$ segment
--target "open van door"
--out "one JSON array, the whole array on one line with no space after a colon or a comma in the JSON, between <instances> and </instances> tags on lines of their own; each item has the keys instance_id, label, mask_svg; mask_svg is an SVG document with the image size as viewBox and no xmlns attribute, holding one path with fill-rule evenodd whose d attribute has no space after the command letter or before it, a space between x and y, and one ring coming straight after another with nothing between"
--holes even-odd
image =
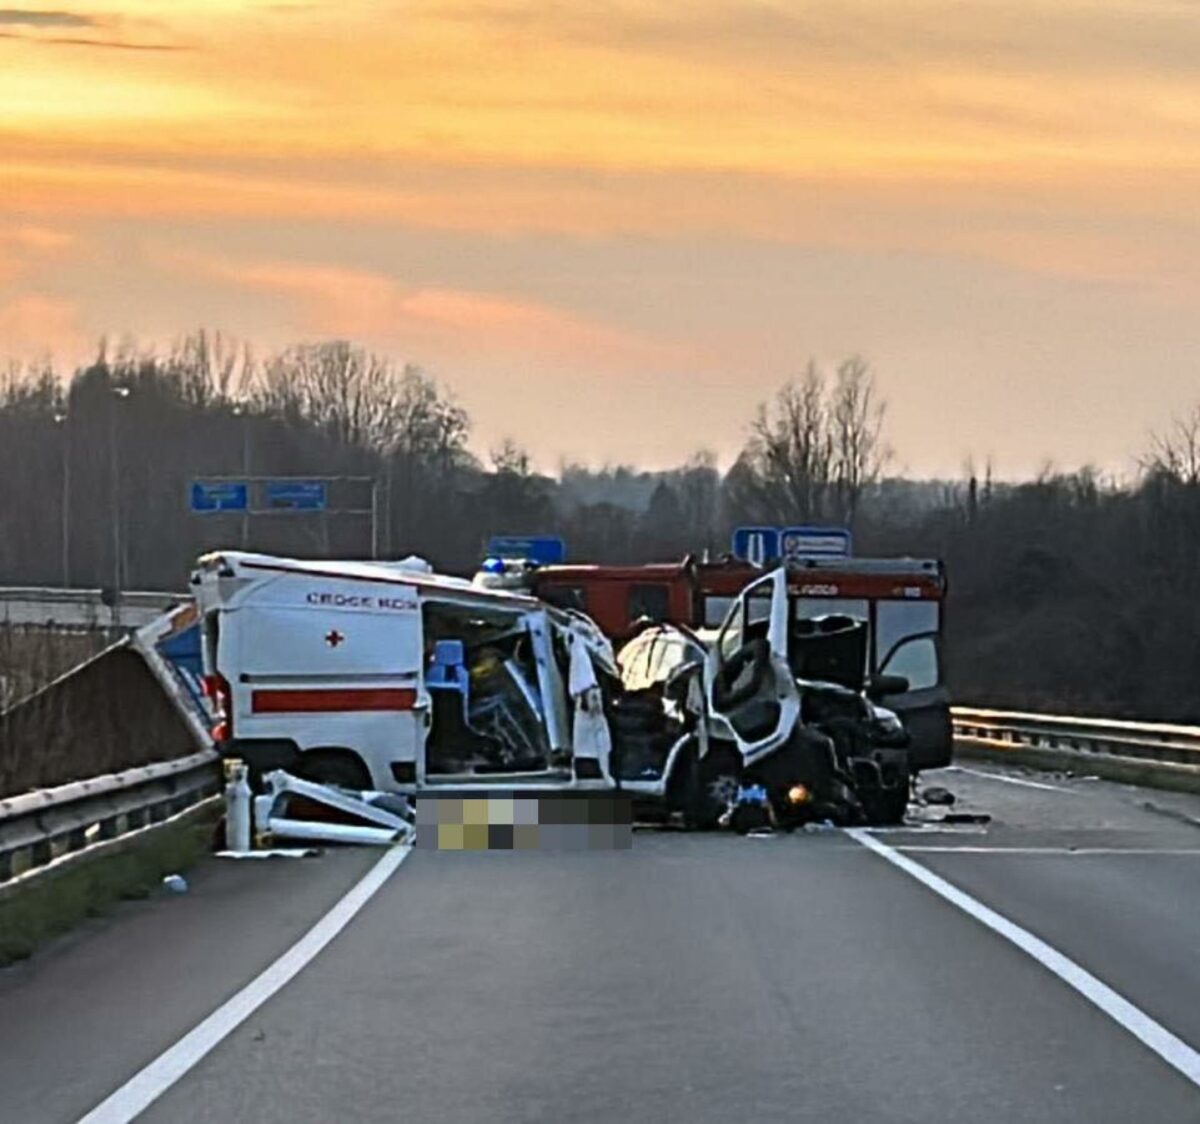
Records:
<instances>
[{"instance_id":1,"label":"open van door","mask_svg":"<svg viewBox=\"0 0 1200 1124\"><path fill-rule=\"evenodd\" d=\"M907 691L900 693L875 696L881 704L896 712L910 733L909 758L913 771L943 767L950 764L952 755L952 734L949 691L942 679L939 641L936 633L923 633L902 638L892 647L880 662L879 677L899 676L908 681Z\"/></svg>"},{"instance_id":2,"label":"open van door","mask_svg":"<svg viewBox=\"0 0 1200 1124\"><path fill-rule=\"evenodd\" d=\"M705 690L710 713L725 725L747 765L780 746L789 736L799 713L799 698L787 659L789 617L786 570L780 568L744 588L730 608L705 665Z\"/></svg>"}]
</instances>

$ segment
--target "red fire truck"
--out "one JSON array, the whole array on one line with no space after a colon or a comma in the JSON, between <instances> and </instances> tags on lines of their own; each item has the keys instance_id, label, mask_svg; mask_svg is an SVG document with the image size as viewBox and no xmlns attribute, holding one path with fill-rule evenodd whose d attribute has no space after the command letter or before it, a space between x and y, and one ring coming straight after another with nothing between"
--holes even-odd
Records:
<instances>
[{"instance_id":1,"label":"red fire truck","mask_svg":"<svg viewBox=\"0 0 1200 1124\"><path fill-rule=\"evenodd\" d=\"M949 702L942 661L946 576L941 561L903 558L886 559L810 556L789 561L789 589L798 619L840 614L868 621L869 631L867 676L899 675L908 680L908 691L879 700L903 718L912 738L910 752L915 770L948 765L951 753ZM702 630L719 626L738 593L763 571L741 561L699 562L689 557L678 563L618 566L608 565L552 565L531 570L528 579L534 593L545 601L586 612L618 646L637 632L645 621L675 623Z\"/></svg>"}]
</instances>

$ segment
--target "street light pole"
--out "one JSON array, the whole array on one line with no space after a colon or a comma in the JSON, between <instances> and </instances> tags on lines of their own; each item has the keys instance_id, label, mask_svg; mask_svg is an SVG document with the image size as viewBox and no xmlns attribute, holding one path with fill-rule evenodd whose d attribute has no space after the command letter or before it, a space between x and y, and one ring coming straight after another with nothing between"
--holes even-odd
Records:
<instances>
[{"instance_id":1,"label":"street light pole","mask_svg":"<svg viewBox=\"0 0 1200 1124\"><path fill-rule=\"evenodd\" d=\"M64 410L54 414L54 421L60 427L61 463L60 534L61 556L61 579L63 588L70 588L70 469L68 415Z\"/></svg>"},{"instance_id":2,"label":"street light pole","mask_svg":"<svg viewBox=\"0 0 1200 1124\"><path fill-rule=\"evenodd\" d=\"M393 491L395 447L389 448L387 458L384 496L385 500L384 524L386 528L386 554L388 558L394 557L393 518Z\"/></svg>"},{"instance_id":3,"label":"street light pole","mask_svg":"<svg viewBox=\"0 0 1200 1124\"><path fill-rule=\"evenodd\" d=\"M122 546L118 440L117 427L118 403L128 398L131 390L127 387L115 386L111 388L114 398L110 404L109 419L109 438L111 497L111 517L113 536L113 572L114 588L113 619L114 626L119 627L120 600L122 583Z\"/></svg>"},{"instance_id":4,"label":"street light pole","mask_svg":"<svg viewBox=\"0 0 1200 1124\"><path fill-rule=\"evenodd\" d=\"M250 418L247 410L243 405L239 404L234 406L232 413L236 417L240 417L242 425L242 475L249 489L251 454L250 429ZM249 512L248 507L243 512L241 518L241 550L246 550L248 543L249 521Z\"/></svg>"},{"instance_id":5,"label":"street light pole","mask_svg":"<svg viewBox=\"0 0 1200 1124\"><path fill-rule=\"evenodd\" d=\"M372 560L378 560L380 556L379 516L380 502L380 487L377 475L371 482L371 554Z\"/></svg>"}]
</instances>

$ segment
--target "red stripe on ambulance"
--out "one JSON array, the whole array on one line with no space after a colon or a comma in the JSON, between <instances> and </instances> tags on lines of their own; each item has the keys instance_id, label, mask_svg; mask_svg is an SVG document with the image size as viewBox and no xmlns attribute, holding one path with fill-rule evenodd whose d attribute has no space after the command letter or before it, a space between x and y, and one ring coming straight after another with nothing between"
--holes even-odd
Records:
<instances>
[{"instance_id":1,"label":"red stripe on ambulance","mask_svg":"<svg viewBox=\"0 0 1200 1124\"><path fill-rule=\"evenodd\" d=\"M412 688L363 688L359 689L290 689L256 690L251 693L251 711L256 714L271 713L358 712L369 711L402 711L414 709L418 692Z\"/></svg>"}]
</instances>

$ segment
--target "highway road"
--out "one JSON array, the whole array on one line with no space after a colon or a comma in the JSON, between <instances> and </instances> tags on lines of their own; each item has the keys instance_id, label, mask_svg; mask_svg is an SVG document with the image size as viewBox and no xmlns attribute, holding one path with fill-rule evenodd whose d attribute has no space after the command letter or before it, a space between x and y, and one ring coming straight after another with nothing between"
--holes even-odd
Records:
<instances>
[{"instance_id":1,"label":"highway road","mask_svg":"<svg viewBox=\"0 0 1200 1124\"><path fill-rule=\"evenodd\" d=\"M639 831L631 851L461 854L414 850L399 864L376 851L343 850L304 860L202 863L187 894L129 904L0 975L0 1120L43 1122L117 1120L147 1102L142 1121L732 1121L747 1117L827 1121L1200 1121L1200 799L973 765L930 777L959 796L953 811L991 815L989 824L939 823L947 808L921 808L904 829L860 835L829 830L760 839ZM279 961L365 876L375 891L311 960ZM195 1027L217 1010L200 1047Z\"/></svg>"}]
</instances>

